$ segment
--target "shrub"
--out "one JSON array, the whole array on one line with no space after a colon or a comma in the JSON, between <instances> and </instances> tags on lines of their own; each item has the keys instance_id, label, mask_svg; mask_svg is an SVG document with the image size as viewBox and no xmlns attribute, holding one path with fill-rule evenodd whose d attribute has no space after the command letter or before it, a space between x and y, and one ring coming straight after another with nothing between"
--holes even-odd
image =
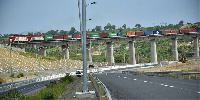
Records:
<instances>
[{"instance_id":1,"label":"shrub","mask_svg":"<svg viewBox=\"0 0 200 100\"><path fill-rule=\"evenodd\" d=\"M70 83L74 81L75 79L75 78L71 76L70 77L68 73L66 76L61 78L61 82L69 82Z\"/></svg>"},{"instance_id":2,"label":"shrub","mask_svg":"<svg viewBox=\"0 0 200 100\"><path fill-rule=\"evenodd\" d=\"M0 84L4 83L5 81L1 76L0 79Z\"/></svg>"},{"instance_id":3,"label":"shrub","mask_svg":"<svg viewBox=\"0 0 200 100\"><path fill-rule=\"evenodd\" d=\"M17 78L24 77L24 74L23 73L19 73L17 76Z\"/></svg>"},{"instance_id":4,"label":"shrub","mask_svg":"<svg viewBox=\"0 0 200 100\"><path fill-rule=\"evenodd\" d=\"M54 100L55 98L54 99L54 95L51 91L47 91L43 93L45 94L42 95L42 99L45 100Z\"/></svg>"},{"instance_id":5,"label":"shrub","mask_svg":"<svg viewBox=\"0 0 200 100\"><path fill-rule=\"evenodd\" d=\"M13 73L9 76L12 77L14 78L14 73Z\"/></svg>"}]
</instances>

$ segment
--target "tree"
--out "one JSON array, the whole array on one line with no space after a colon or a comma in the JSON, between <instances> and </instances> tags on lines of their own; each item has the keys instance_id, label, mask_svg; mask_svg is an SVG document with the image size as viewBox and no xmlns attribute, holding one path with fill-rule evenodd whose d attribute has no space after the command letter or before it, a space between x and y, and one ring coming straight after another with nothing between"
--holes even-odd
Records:
<instances>
[{"instance_id":1,"label":"tree","mask_svg":"<svg viewBox=\"0 0 200 100\"><path fill-rule=\"evenodd\" d=\"M76 34L76 29L73 27L72 26L70 32L69 30L69 35L73 35Z\"/></svg>"},{"instance_id":2,"label":"tree","mask_svg":"<svg viewBox=\"0 0 200 100\"><path fill-rule=\"evenodd\" d=\"M102 30L101 26L96 26L95 29L97 31L102 31Z\"/></svg>"},{"instance_id":3,"label":"tree","mask_svg":"<svg viewBox=\"0 0 200 100\"><path fill-rule=\"evenodd\" d=\"M183 26L184 21L182 19L179 23L179 26Z\"/></svg>"},{"instance_id":4,"label":"tree","mask_svg":"<svg viewBox=\"0 0 200 100\"><path fill-rule=\"evenodd\" d=\"M28 32L28 35L33 35L33 32Z\"/></svg>"},{"instance_id":5,"label":"tree","mask_svg":"<svg viewBox=\"0 0 200 100\"><path fill-rule=\"evenodd\" d=\"M135 26L136 28L140 28L142 26L140 24L136 24Z\"/></svg>"},{"instance_id":6,"label":"tree","mask_svg":"<svg viewBox=\"0 0 200 100\"><path fill-rule=\"evenodd\" d=\"M116 26L114 24L113 26L112 24L111 29L115 30Z\"/></svg>"},{"instance_id":7,"label":"tree","mask_svg":"<svg viewBox=\"0 0 200 100\"><path fill-rule=\"evenodd\" d=\"M126 29L126 24L125 24L121 27L124 29Z\"/></svg>"}]
</instances>

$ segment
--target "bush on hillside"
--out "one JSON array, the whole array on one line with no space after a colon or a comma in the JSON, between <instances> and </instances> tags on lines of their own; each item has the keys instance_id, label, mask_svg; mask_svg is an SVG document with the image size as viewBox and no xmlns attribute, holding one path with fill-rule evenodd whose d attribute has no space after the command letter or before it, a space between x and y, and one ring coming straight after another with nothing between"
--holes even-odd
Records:
<instances>
[{"instance_id":1,"label":"bush on hillside","mask_svg":"<svg viewBox=\"0 0 200 100\"><path fill-rule=\"evenodd\" d=\"M0 79L0 84L4 83L5 81L1 76Z\"/></svg>"}]
</instances>

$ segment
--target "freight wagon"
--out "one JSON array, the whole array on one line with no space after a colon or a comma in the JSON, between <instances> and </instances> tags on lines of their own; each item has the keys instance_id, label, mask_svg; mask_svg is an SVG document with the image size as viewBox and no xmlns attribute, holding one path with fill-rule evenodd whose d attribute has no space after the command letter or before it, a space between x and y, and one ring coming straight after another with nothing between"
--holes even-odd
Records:
<instances>
[{"instance_id":1,"label":"freight wagon","mask_svg":"<svg viewBox=\"0 0 200 100\"><path fill-rule=\"evenodd\" d=\"M60 41L67 40L68 39L68 35L54 35L53 38L54 41Z\"/></svg>"},{"instance_id":2,"label":"freight wagon","mask_svg":"<svg viewBox=\"0 0 200 100\"><path fill-rule=\"evenodd\" d=\"M92 33L91 36L91 38L100 38L100 34L98 33Z\"/></svg>"}]
</instances>

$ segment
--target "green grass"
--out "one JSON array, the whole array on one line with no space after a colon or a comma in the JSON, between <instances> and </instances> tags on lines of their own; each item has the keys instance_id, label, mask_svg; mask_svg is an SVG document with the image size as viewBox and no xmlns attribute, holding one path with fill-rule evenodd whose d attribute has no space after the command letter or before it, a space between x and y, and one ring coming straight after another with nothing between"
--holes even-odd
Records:
<instances>
[{"instance_id":1,"label":"green grass","mask_svg":"<svg viewBox=\"0 0 200 100\"><path fill-rule=\"evenodd\" d=\"M57 98L65 91L67 91L67 87L66 86L74 81L77 78L75 78L71 76L67 75L64 77L60 79L62 80L58 83L55 82L57 81L51 81L49 85L46 85L47 88L46 88L42 90L37 94L32 96L28 96L20 95L17 91L13 91L8 94L7 96L0 98L0 99L5 100L18 100L16 99L21 100L53 100Z\"/></svg>"}]
</instances>

